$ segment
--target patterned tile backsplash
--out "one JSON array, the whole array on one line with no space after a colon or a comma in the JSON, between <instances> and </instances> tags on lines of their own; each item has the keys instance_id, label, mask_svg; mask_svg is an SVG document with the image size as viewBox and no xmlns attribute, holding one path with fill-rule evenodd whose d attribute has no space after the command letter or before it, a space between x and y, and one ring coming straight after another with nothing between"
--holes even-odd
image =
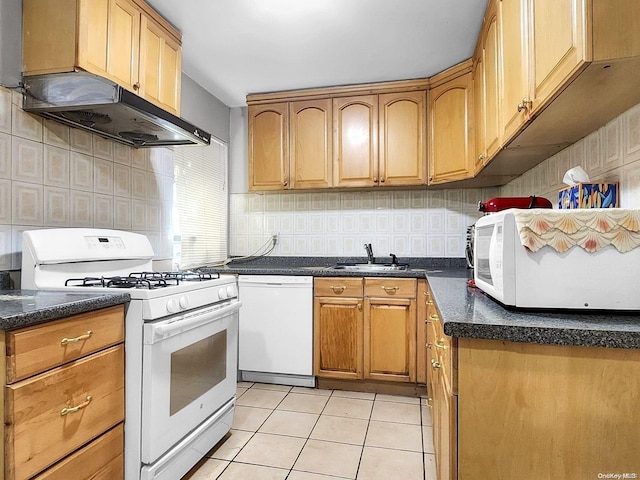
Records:
<instances>
[{"instance_id":1,"label":"patterned tile backsplash","mask_svg":"<svg viewBox=\"0 0 640 480\"><path fill-rule=\"evenodd\" d=\"M463 257L466 237L466 228L478 219L477 202L497 194L497 189L421 190L297 193L231 194L230 229L230 255L249 255L259 251L272 234L278 234L278 242L273 254L280 256L365 256L364 243L371 243L376 256L381 258L393 253L400 257Z\"/></svg>"},{"instance_id":2,"label":"patterned tile backsplash","mask_svg":"<svg viewBox=\"0 0 640 480\"><path fill-rule=\"evenodd\" d=\"M22 96L0 86L0 270L15 270L21 268L21 231L34 228L74 227L114 228L147 234L151 241L158 260L172 258L172 247L173 151L168 148L137 150L101 137L26 113L20 108Z\"/></svg>"}]
</instances>

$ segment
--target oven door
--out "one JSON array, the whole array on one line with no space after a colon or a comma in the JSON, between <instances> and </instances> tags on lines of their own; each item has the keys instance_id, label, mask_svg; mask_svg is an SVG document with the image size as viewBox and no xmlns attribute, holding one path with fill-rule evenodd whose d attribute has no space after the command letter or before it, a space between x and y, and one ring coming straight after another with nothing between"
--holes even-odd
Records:
<instances>
[{"instance_id":1,"label":"oven door","mask_svg":"<svg viewBox=\"0 0 640 480\"><path fill-rule=\"evenodd\" d=\"M187 313L144 325L141 449L142 463L151 464L189 433L195 429L235 396L237 371L238 313L240 302L235 301L230 304L195 310Z\"/></svg>"}]
</instances>

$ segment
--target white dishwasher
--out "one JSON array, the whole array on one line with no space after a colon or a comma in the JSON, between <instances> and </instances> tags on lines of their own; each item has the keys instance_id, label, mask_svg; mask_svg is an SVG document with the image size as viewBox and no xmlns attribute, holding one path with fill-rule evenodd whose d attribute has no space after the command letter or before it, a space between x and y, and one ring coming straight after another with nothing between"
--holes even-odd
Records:
<instances>
[{"instance_id":1,"label":"white dishwasher","mask_svg":"<svg viewBox=\"0 0 640 480\"><path fill-rule=\"evenodd\" d=\"M315 387L315 379L313 375L313 277L306 276L256 275L238 275L239 297L242 303L239 314L239 351L238 366L242 380L300 386Z\"/></svg>"}]
</instances>

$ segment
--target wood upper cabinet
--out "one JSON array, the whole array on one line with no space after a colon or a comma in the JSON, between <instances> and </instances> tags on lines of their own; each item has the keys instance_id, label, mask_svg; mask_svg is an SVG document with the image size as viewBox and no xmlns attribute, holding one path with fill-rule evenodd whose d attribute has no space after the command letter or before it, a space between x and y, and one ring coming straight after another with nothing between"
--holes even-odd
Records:
<instances>
[{"instance_id":1,"label":"wood upper cabinet","mask_svg":"<svg viewBox=\"0 0 640 480\"><path fill-rule=\"evenodd\" d=\"M412 91L407 92L379 94L379 169L378 182L379 186L404 185L420 185L426 183L426 91Z\"/></svg>"},{"instance_id":2,"label":"wood upper cabinet","mask_svg":"<svg viewBox=\"0 0 640 480\"><path fill-rule=\"evenodd\" d=\"M591 43L587 38L590 31L587 24L586 5L582 0L499 0L499 24L501 53L502 99L501 117L503 138L506 143L519 132L532 115L542 107L570 80L585 67L591 55L590 47Z\"/></svg>"},{"instance_id":3,"label":"wood upper cabinet","mask_svg":"<svg viewBox=\"0 0 640 480\"><path fill-rule=\"evenodd\" d=\"M497 4L495 0L490 0L480 38L482 57L482 67L484 96L483 100L484 138L484 148L486 152L486 159L482 159L485 163L497 153L501 146L501 138L500 127L501 123L500 102L500 92L501 88L500 77L500 69L501 59L498 26Z\"/></svg>"},{"instance_id":4,"label":"wood upper cabinet","mask_svg":"<svg viewBox=\"0 0 640 480\"><path fill-rule=\"evenodd\" d=\"M328 188L333 185L332 170L332 104L331 99L320 99L318 100L297 101L289 103L289 156L290 188L297 189Z\"/></svg>"},{"instance_id":5,"label":"wood upper cabinet","mask_svg":"<svg viewBox=\"0 0 640 480\"><path fill-rule=\"evenodd\" d=\"M473 133L473 94L472 73L469 72L430 90L429 169L429 183L434 184L472 177L474 173L473 162L473 146L475 139Z\"/></svg>"},{"instance_id":6,"label":"wood upper cabinet","mask_svg":"<svg viewBox=\"0 0 640 480\"><path fill-rule=\"evenodd\" d=\"M249 184L251 190L281 190L288 187L289 172L288 151L288 103L283 103L249 106L248 110L249 132L248 136L249 144L248 148L249 166Z\"/></svg>"},{"instance_id":7,"label":"wood upper cabinet","mask_svg":"<svg viewBox=\"0 0 640 480\"><path fill-rule=\"evenodd\" d=\"M165 30L154 20L144 14L141 18L140 53L140 79L139 86L141 95L171 112L177 115L180 110L181 88L181 45L179 41L171 36L167 35Z\"/></svg>"},{"instance_id":8,"label":"wood upper cabinet","mask_svg":"<svg viewBox=\"0 0 640 480\"><path fill-rule=\"evenodd\" d=\"M410 85L402 84L407 91L403 90L394 83L374 85L361 95L349 95L353 91L362 91L362 88L340 87L282 94L248 95L249 113L249 157L250 171L268 170L270 178L262 179L251 174L249 182L249 190L294 189L308 189L421 185L426 183L426 82L411 81ZM271 119L272 126L256 130L256 117L266 111L281 112L288 105L287 118ZM271 146L268 154L260 158L251 155L259 143ZM257 166L265 158L269 160L263 167ZM262 138L265 131L268 138Z\"/></svg>"},{"instance_id":9,"label":"wood upper cabinet","mask_svg":"<svg viewBox=\"0 0 640 480\"><path fill-rule=\"evenodd\" d=\"M480 54L474 57L472 78L473 84L473 98L474 112L473 121L474 125L473 158L472 170L476 173L484 166L487 160L486 143L485 91L484 76L484 65L481 51Z\"/></svg>"},{"instance_id":10,"label":"wood upper cabinet","mask_svg":"<svg viewBox=\"0 0 640 480\"><path fill-rule=\"evenodd\" d=\"M426 179L426 94L423 90L339 98L333 100L334 112L334 186L361 187L425 184Z\"/></svg>"},{"instance_id":11,"label":"wood upper cabinet","mask_svg":"<svg viewBox=\"0 0 640 480\"><path fill-rule=\"evenodd\" d=\"M181 38L179 33L165 21L142 0L23 0L23 72L25 76L49 73L57 73L83 70L108 79L177 115L180 109L181 67Z\"/></svg>"},{"instance_id":12,"label":"wood upper cabinet","mask_svg":"<svg viewBox=\"0 0 640 480\"><path fill-rule=\"evenodd\" d=\"M333 99L334 141L333 157L334 161L334 187L370 187L378 184L379 177L378 154L378 103L376 94L337 98Z\"/></svg>"},{"instance_id":13,"label":"wood upper cabinet","mask_svg":"<svg viewBox=\"0 0 640 480\"><path fill-rule=\"evenodd\" d=\"M249 106L249 190L272 190L326 188L332 186L332 106L330 98L291 102L286 102Z\"/></svg>"},{"instance_id":14,"label":"wood upper cabinet","mask_svg":"<svg viewBox=\"0 0 640 480\"><path fill-rule=\"evenodd\" d=\"M530 99L533 103L531 107L532 113L536 111L556 93L558 89L579 72L591 56L591 47L590 30L587 25L586 2L579 0L528 0L530 51L530 59L528 63L530 70Z\"/></svg>"},{"instance_id":15,"label":"wood upper cabinet","mask_svg":"<svg viewBox=\"0 0 640 480\"><path fill-rule=\"evenodd\" d=\"M510 138L521 129L528 118L531 102L529 90L529 34L527 12L527 4L529 0L499 0L498 27L500 36L501 68L502 91L501 104L501 134L503 139Z\"/></svg>"}]
</instances>

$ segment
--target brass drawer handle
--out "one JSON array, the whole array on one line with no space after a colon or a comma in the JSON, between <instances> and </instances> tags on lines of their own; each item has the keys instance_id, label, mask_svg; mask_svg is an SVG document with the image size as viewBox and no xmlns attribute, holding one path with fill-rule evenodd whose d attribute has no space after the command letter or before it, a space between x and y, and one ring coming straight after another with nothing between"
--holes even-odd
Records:
<instances>
[{"instance_id":1,"label":"brass drawer handle","mask_svg":"<svg viewBox=\"0 0 640 480\"><path fill-rule=\"evenodd\" d=\"M330 286L334 293L339 294L343 293L346 289L346 286L342 285L343 286Z\"/></svg>"},{"instance_id":2,"label":"brass drawer handle","mask_svg":"<svg viewBox=\"0 0 640 480\"><path fill-rule=\"evenodd\" d=\"M431 364L433 368L440 368L442 367L441 363L437 362L435 359L431 359Z\"/></svg>"},{"instance_id":3,"label":"brass drawer handle","mask_svg":"<svg viewBox=\"0 0 640 480\"><path fill-rule=\"evenodd\" d=\"M429 300L425 303L429 306L433 306L434 304L435 303L431 300Z\"/></svg>"},{"instance_id":4,"label":"brass drawer handle","mask_svg":"<svg viewBox=\"0 0 640 480\"><path fill-rule=\"evenodd\" d=\"M444 342L444 338L441 338L435 342L435 346L438 348L443 349L443 350L448 348L447 347Z\"/></svg>"},{"instance_id":5,"label":"brass drawer handle","mask_svg":"<svg viewBox=\"0 0 640 480\"><path fill-rule=\"evenodd\" d=\"M426 346L426 348L430 350L432 349L432 345L431 343L427 343Z\"/></svg>"},{"instance_id":6,"label":"brass drawer handle","mask_svg":"<svg viewBox=\"0 0 640 480\"><path fill-rule=\"evenodd\" d=\"M385 291L385 292L390 294L394 294L398 291L399 287L397 286L384 286L384 285L380 287Z\"/></svg>"},{"instance_id":7,"label":"brass drawer handle","mask_svg":"<svg viewBox=\"0 0 640 480\"><path fill-rule=\"evenodd\" d=\"M430 292L428 291L424 291L423 293L426 297L430 297Z\"/></svg>"},{"instance_id":8,"label":"brass drawer handle","mask_svg":"<svg viewBox=\"0 0 640 480\"><path fill-rule=\"evenodd\" d=\"M86 399L83 403L73 407L66 407L61 410L60 413L61 416L64 416L68 414L74 413L86 407L90 404L92 400L92 396L87 394Z\"/></svg>"},{"instance_id":9,"label":"brass drawer handle","mask_svg":"<svg viewBox=\"0 0 640 480\"><path fill-rule=\"evenodd\" d=\"M434 313L429 316L429 320L436 322L439 321L439 318L437 313Z\"/></svg>"},{"instance_id":10,"label":"brass drawer handle","mask_svg":"<svg viewBox=\"0 0 640 480\"><path fill-rule=\"evenodd\" d=\"M430 397L429 396L426 400L426 402L427 406L432 407L432 398Z\"/></svg>"},{"instance_id":11,"label":"brass drawer handle","mask_svg":"<svg viewBox=\"0 0 640 480\"><path fill-rule=\"evenodd\" d=\"M74 343L89 339L92 335L94 333L90 330L86 332L86 333L74 338L66 338L66 337L61 340L61 346L68 345L66 344Z\"/></svg>"}]
</instances>

